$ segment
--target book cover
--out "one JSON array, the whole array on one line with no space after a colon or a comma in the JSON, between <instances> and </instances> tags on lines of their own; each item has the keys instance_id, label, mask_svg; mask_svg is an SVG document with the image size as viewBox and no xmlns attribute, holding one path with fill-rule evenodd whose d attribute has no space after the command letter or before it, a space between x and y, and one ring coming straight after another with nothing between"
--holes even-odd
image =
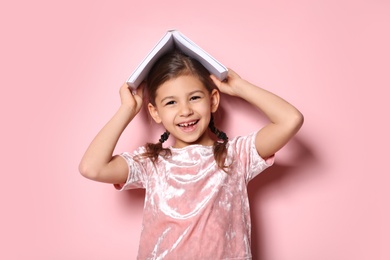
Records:
<instances>
[{"instance_id":1,"label":"book cover","mask_svg":"<svg viewBox=\"0 0 390 260\"><path fill-rule=\"evenodd\" d=\"M215 75L218 79L223 80L227 77L227 68L196 44L177 30L169 30L158 42L154 47L134 71L128 79L127 83L132 89L136 89L146 77L150 70L154 64L161 56L170 51L176 48L180 50L189 56L198 60L210 73Z\"/></svg>"}]
</instances>

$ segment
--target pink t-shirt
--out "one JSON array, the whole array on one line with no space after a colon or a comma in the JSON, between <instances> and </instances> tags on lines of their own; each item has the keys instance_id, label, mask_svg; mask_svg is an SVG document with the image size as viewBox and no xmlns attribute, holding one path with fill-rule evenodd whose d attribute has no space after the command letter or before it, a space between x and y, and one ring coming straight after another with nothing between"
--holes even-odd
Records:
<instances>
[{"instance_id":1,"label":"pink t-shirt","mask_svg":"<svg viewBox=\"0 0 390 260\"><path fill-rule=\"evenodd\" d=\"M144 152L145 148L141 147L131 154L125 152L121 155L127 162L129 166L129 173L127 182L122 186L121 190L140 188L146 189L142 229L138 255L138 259L251 259L251 225L247 186L248 182L258 174L274 163L272 158L266 161L259 156L255 147L255 134L242 137L237 137L228 142L228 149L227 164L231 164L229 173L222 171L216 164L211 146L193 145L182 148L170 148L173 155L165 159L160 156L155 166L148 158L133 160L133 156Z\"/></svg>"}]
</instances>

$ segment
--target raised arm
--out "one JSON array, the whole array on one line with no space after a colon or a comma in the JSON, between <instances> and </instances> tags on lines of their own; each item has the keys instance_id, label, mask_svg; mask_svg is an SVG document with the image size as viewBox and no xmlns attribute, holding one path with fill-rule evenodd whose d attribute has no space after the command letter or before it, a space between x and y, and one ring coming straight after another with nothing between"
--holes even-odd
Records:
<instances>
[{"instance_id":1,"label":"raised arm","mask_svg":"<svg viewBox=\"0 0 390 260\"><path fill-rule=\"evenodd\" d=\"M262 111L267 116L270 121L266 126L259 130L256 136L256 147L260 156L265 159L273 155L285 145L297 132L303 124L303 116L296 108L280 97L266 90L256 86L243 79L235 72L229 69L228 76L226 82L221 82L216 77L211 76L213 80L221 92L234 96L240 97L253 105Z\"/></svg>"},{"instance_id":2,"label":"raised arm","mask_svg":"<svg viewBox=\"0 0 390 260\"><path fill-rule=\"evenodd\" d=\"M122 133L126 127L139 111L142 105L142 93L141 86L133 96L125 82L120 88L121 106L111 119L100 131L93 140L87 149L80 163L79 168L80 173L85 177L96 181L116 184L119 183L123 183L127 180L128 170L126 162L118 156L113 156L114 149Z\"/></svg>"}]
</instances>

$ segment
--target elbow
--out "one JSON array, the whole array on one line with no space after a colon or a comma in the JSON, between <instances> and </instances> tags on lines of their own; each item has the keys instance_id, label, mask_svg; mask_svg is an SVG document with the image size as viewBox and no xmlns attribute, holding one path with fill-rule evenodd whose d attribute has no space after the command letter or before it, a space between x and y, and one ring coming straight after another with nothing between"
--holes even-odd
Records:
<instances>
[{"instance_id":1,"label":"elbow","mask_svg":"<svg viewBox=\"0 0 390 260\"><path fill-rule=\"evenodd\" d=\"M97 174L98 175L96 170L94 170L85 163L83 162L82 161L79 165L79 171L82 176L88 179L94 180L97 178Z\"/></svg>"},{"instance_id":2,"label":"elbow","mask_svg":"<svg viewBox=\"0 0 390 260\"><path fill-rule=\"evenodd\" d=\"M291 122L293 129L295 129L295 133L296 131L297 133L302 126L304 122L304 118L303 114L299 111L297 110L292 117Z\"/></svg>"},{"instance_id":3,"label":"elbow","mask_svg":"<svg viewBox=\"0 0 390 260\"><path fill-rule=\"evenodd\" d=\"M295 111L287 117L289 118L285 121L286 125L285 125L289 132L293 134L294 135L297 133L302 126L304 122L304 117L302 113L297 110Z\"/></svg>"},{"instance_id":4,"label":"elbow","mask_svg":"<svg viewBox=\"0 0 390 260\"><path fill-rule=\"evenodd\" d=\"M299 111L297 111L295 117L296 124L298 127L299 128L303 125L304 121L304 117L302 113Z\"/></svg>"}]
</instances>

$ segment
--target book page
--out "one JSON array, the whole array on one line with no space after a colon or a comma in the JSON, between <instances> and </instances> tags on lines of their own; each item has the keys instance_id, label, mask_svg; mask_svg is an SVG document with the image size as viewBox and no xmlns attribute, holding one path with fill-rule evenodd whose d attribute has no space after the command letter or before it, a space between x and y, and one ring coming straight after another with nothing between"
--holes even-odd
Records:
<instances>
[{"instance_id":1,"label":"book page","mask_svg":"<svg viewBox=\"0 0 390 260\"><path fill-rule=\"evenodd\" d=\"M201 62L203 66L207 69L219 79L222 80L226 78L227 74L227 68L210 55L205 51L189 39L176 30L173 34L176 46L185 53Z\"/></svg>"},{"instance_id":2,"label":"book page","mask_svg":"<svg viewBox=\"0 0 390 260\"><path fill-rule=\"evenodd\" d=\"M210 73L215 75L218 79L223 80L227 77L227 68L220 63L210 55L197 45L178 31L176 30L169 30L159 41L139 65L127 80L128 85L135 90L139 86L146 77L152 67L159 58L166 53L174 49L175 47L180 50L187 55L199 61Z\"/></svg>"},{"instance_id":3,"label":"book page","mask_svg":"<svg viewBox=\"0 0 390 260\"><path fill-rule=\"evenodd\" d=\"M155 46L135 70L132 74L127 81L130 87L135 88L139 87L138 86L145 78L153 65L162 55L171 50L173 50L174 46L172 32L168 31L164 36Z\"/></svg>"}]
</instances>

